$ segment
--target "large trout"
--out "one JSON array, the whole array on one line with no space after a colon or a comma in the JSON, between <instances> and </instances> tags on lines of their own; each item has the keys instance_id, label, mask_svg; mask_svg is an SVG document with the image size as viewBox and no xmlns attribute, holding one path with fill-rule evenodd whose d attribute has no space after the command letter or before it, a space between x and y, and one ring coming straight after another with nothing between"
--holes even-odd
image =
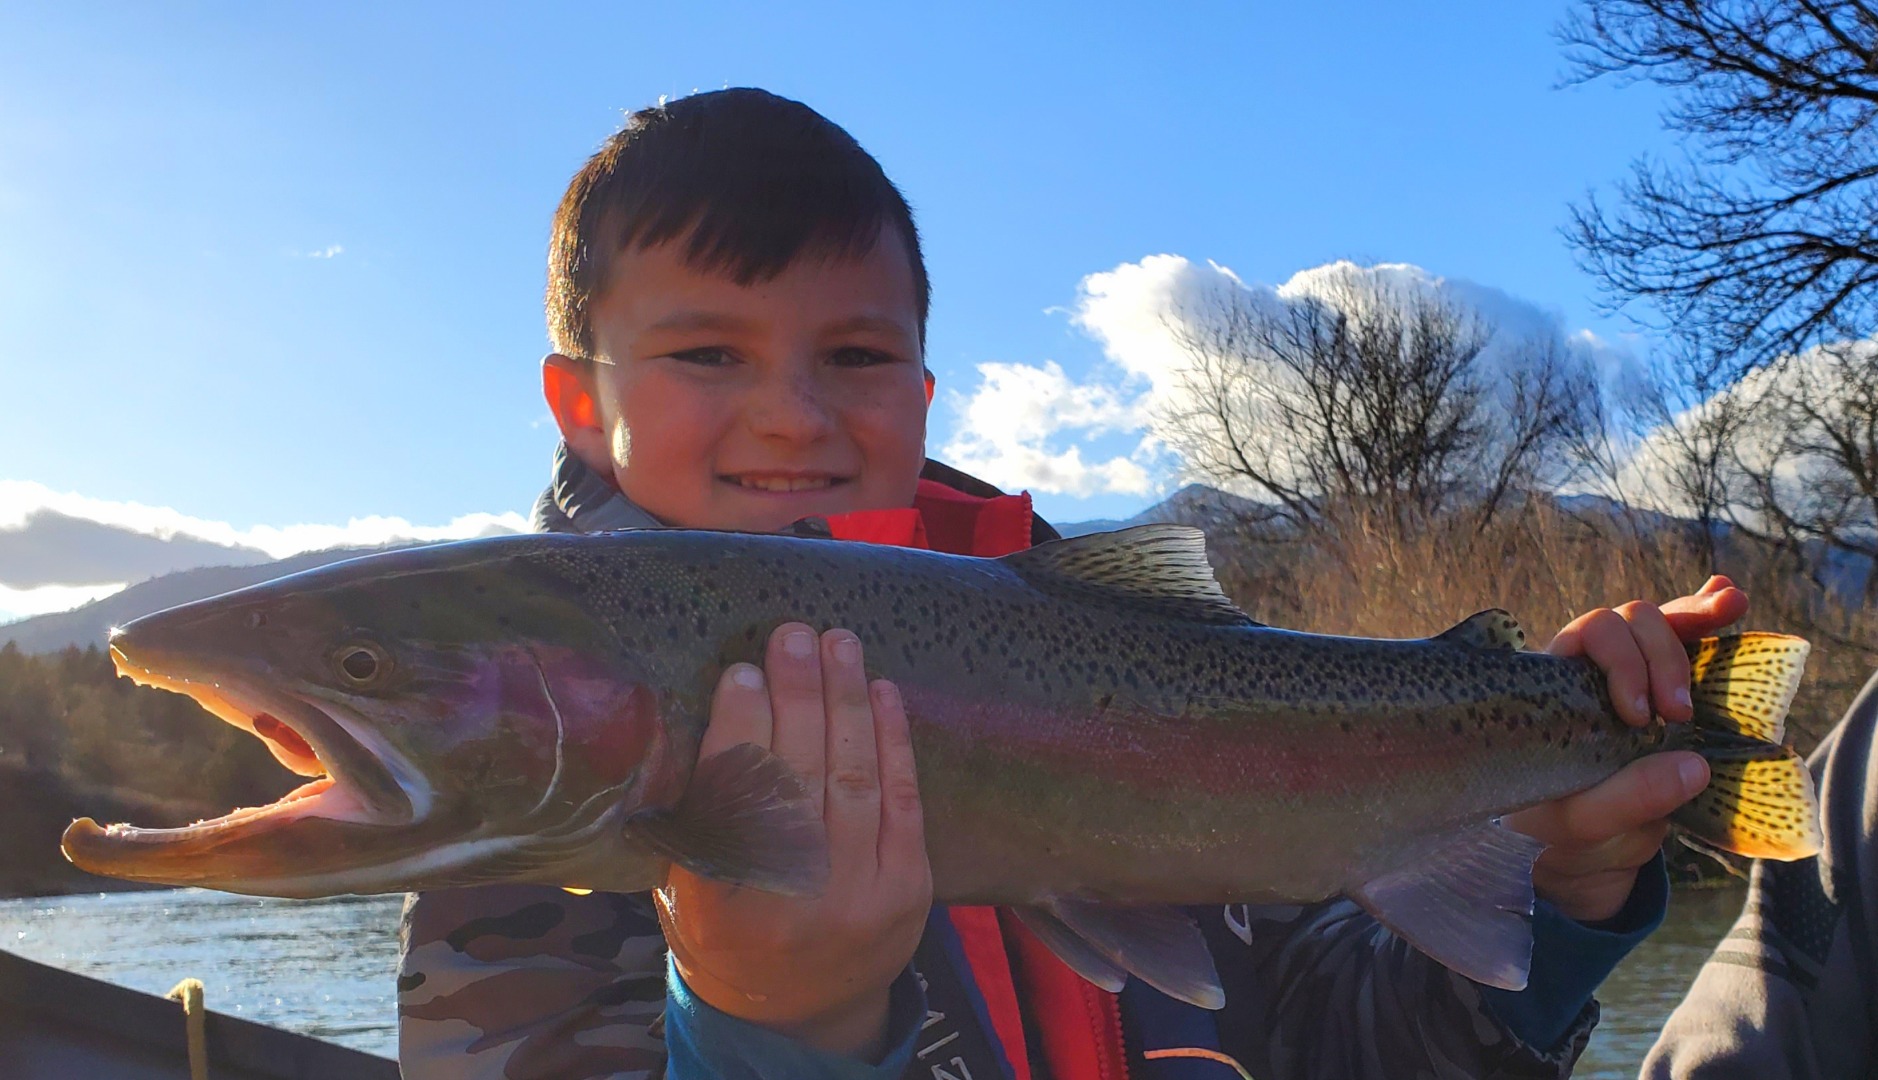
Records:
<instances>
[{"instance_id":1,"label":"large trout","mask_svg":"<svg viewBox=\"0 0 1878 1080\"><path fill-rule=\"evenodd\" d=\"M1695 723L1631 728L1616 718L1601 673L1588 662L1523 651L1523 633L1505 612L1486 611L1429 640L1372 640L1296 633L1255 624L1219 591L1196 530L1151 526L1051 543L997 560L775 536L667 531L478 540L369 556L140 618L113 632L110 649L122 675L183 694L262 738L288 768L315 779L276 803L174 830L75 822L63 837L67 856L90 872L292 898L512 881L635 892L657 886L670 862L718 879L797 895L819 891L828 873L825 833L802 785L778 758L750 744L697 761L712 689L727 663L759 661L769 631L789 619L858 633L871 674L898 683L912 724L937 902L1010 905L1071 966L1112 989L1130 972L1178 998L1217 1008L1223 995L1198 929L1177 905L1313 901L1345 893L1429 956L1480 982L1517 989L1527 980L1535 842L1500 826L1500 815L1592 786L1638 756L1690 747L1709 759L1714 780L1680 819L1706 842L1747 855L1791 859L1815 853L1821 843L1811 779L1781 735L1808 645L1768 633L1705 641L1693 650Z\"/></svg>"}]
</instances>

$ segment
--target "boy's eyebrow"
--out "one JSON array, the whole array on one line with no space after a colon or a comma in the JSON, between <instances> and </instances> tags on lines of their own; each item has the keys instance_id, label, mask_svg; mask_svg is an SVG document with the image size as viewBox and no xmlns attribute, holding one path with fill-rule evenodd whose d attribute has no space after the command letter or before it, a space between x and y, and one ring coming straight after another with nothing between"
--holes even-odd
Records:
<instances>
[{"instance_id":1,"label":"boy's eyebrow","mask_svg":"<svg viewBox=\"0 0 1878 1080\"><path fill-rule=\"evenodd\" d=\"M748 321L723 313L708 311L679 311L656 321L649 329L654 331L741 330L751 325Z\"/></svg>"},{"instance_id":2,"label":"boy's eyebrow","mask_svg":"<svg viewBox=\"0 0 1878 1080\"><path fill-rule=\"evenodd\" d=\"M737 331L751 328L753 322L725 313L701 310L674 312L656 321L648 329L652 331L680 332L689 331ZM825 328L825 332L836 334L855 332L874 332L892 335L905 335L909 328L901 322L887 317L862 314L839 321Z\"/></svg>"},{"instance_id":3,"label":"boy's eyebrow","mask_svg":"<svg viewBox=\"0 0 1878 1080\"><path fill-rule=\"evenodd\" d=\"M903 323L887 317L868 315L858 315L834 324L826 328L828 332L839 334L860 331L866 331L892 335L905 335L909 328Z\"/></svg>"}]
</instances>

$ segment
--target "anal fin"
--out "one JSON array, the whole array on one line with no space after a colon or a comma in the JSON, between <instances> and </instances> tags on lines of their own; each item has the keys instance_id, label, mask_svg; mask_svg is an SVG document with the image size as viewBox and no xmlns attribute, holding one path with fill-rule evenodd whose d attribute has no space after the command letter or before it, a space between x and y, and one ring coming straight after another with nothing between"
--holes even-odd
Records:
<instances>
[{"instance_id":1,"label":"anal fin","mask_svg":"<svg viewBox=\"0 0 1878 1080\"><path fill-rule=\"evenodd\" d=\"M1066 964L1097 985L1115 992L1121 988L1123 973L1133 975L1173 998L1216 1011L1224 1006L1224 994L1215 965L1199 927L1189 915L1177 907L1129 907L1071 898L1053 898L1039 908L1017 910L1018 917Z\"/></svg>"},{"instance_id":2,"label":"anal fin","mask_svg":"<svg viewBox=\"0 0 1878 1080\"><path fill-rule=\"evenodd\" d=\"M625 824L628 832L685 869L704 877L787 895L820 895L830 875L828 842L821 816L802 782L781 758L754 744L744 742L699 762L676 808L638 813Z\"/></svg>"},{"instance_id":3,"label":"anal fin","mask_svg":"<svg viewBox=\"0 0 1878 1080\"><path fill-rule=\"evenodd\" d=\"M1531 870L1544 845L1495 821L1466 830L1430 850L1419 852L1412 863L1361 885L1349 894L1382 924L1432 959L1476 982L1510 990L1523 990L1528 980L1532 947L1531 918L1534 900Z\"/></svg>"}]
</instances>

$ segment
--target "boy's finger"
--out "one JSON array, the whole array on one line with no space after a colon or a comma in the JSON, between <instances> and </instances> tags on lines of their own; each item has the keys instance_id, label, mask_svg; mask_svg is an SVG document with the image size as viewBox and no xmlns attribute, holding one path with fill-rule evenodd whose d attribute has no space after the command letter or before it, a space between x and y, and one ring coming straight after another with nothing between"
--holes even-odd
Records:
<instances>
[{"instance_id":1,"label":"boy's finger","mask_svg":"<svg viewBox=\"0 0 1878 1080\"><path fill-rule=\"evenodd\" d=\"M1627 622L1644 658L1651 696L1656 713L1668 720L1680 722L1691 719L1690 664L1686 650L1660 609L1644 601L1634 601L1617 608L1618 612Z\"/></svg>"},{"instance_id":2,"label":"boy's finger","mask_svg":"<svg viewBox=\"0 0 1878 1080\"><path fill-rule=\"evenodd\" d=\"M769 639L765 666L773 718L772 750L800 776L818 810L824 806L826 723L823 700L822 671L815 632L803 623L786 623L778 627Z\"/></svg>"},{"instance_id":3,"label":"boy's finger","mask_svg":"<svg viewBox=\"0 0 1878 1080\"><path fill-rule=\"evenodd\" d=\"M870 684L876 740L879 753L879 770L882 804L879 861L884 870L898 868L913 854L924 860L923 821L914 750L902 699L895 683L882 679Z\"/></svg>"},{"instance_id":4,"label":"boy's finger","mask_svg":"<svg viewBox=\"0 0 1878 1080\"><path fill-rule=\"evenodd\" d=\"M761 669L749 664L737 663L727 668L721 675L713 697L709 720L702 739L698 757L702 759L742 743L751 743L769 750L771 744L772 716L767 688Z\"/></svg>"},{"instance_id":5,"label":"boy's finger","mask_svg":"<svg viewBox=\"0 0 1878 1080\"><path fill-rule=\"evenodd\" d=\"M1728 579L1719 575L1709 579L1697 594L1678 598L1664 603L1661 609L1679 640L1690 641L1711 635L1736 622L1745 614L1749 606L1749 597Z\"/></svg>"},{"instance_id":6,"label":"boy's finger","mask_svg":"<svg viewBox=\"0 0 1878 1080\"><path fill-rule=\"evenodd\" d=\"M1648 862L1660 850L1669 830L1669 822L1660 819L1642 825L1596 845L1585 847L1558 845L1547 847L1534 870L1535 880L1580 878L1588 875L1617 871L1633 871Z\"/></svg>"},{"instance_id":7,"label":"boy's finger","mask_svg":"<svg viewBox=\"0 0 1878 1080\"><path fill-rule=\"evenodd\" d=\"M1547 649L1556 655L1586 655L1605 673L1612 703L1622 719L1634 726L1647 725L1652 715L1649 693L1648 670L1641 651L1627 621L1611 609L1598 609L1579 618L1562 630Z\"/></svg>"},{"instance_id":8,"label":"boy's finger","mask_svg":"<svg viewBox=\"0 0 1878 1080\"><path fill-rule=\"evenodd\" d=\"M822 637L823 690L827 720L827 789L824 813L833 846L851 845L872 857L877 851L881 811L880 773L873 712L864 668L861 642L847 630L831 630Z\"/></svg>"},{"instance_id":9,"label":"boy's finger","mask_svg":"<svg viewBox=\"0 0 1878 1080\"><path fill-rule=\"evenodd\" d=\"M1706 786L1709 769L1699 755L1688 752L1672 752L1653 755L1632 763L1593 788L1512 816L1507 820L1511 826L1549 844L1588 846L1599 844L1667 816Z\"/></svg>"}]
</instances>

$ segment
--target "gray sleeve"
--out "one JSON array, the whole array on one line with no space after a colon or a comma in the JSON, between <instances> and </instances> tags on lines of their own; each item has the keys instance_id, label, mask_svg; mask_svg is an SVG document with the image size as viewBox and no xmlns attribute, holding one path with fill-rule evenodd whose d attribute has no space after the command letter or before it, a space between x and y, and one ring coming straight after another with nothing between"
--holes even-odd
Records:
<instances>
[{"instance_id":1,"label":"gray sleeve","mask_svg":"<svg viewBox=\"0 0 1878 1080\"><path fill-rule=\"evenodd\" d=\"M404 1080L638 1080L663 1074L665 1051L659 1029L666 1002L665 943L647 897L602 893L575 895L560 889L532 886L491 886L416 893L407 900L401 933L402 951L398 983L399 1057Z\"/></svg>"},{"instance_id":2,"label":"gray sleeve","mask_svg":"<svg viewBox=\"0 0 1878 1080\"><path fill-rule=\"evenodd\" d=\"M1251 964L1227 977L1227 1010L1219 1022L1223 1048L1260 1080L1395 1080L1402 1078L1437 1080L1561 1080L1569 1075L1598 1018L1596 1002L1587 1003L1553 1048L1529 1047L1492 1013L1476 985L1415 951L1350 901L1337 900L1307 908L1228 907L1224 916L1225 940L1214 940L1215 955L1249 947Z\"/></svg>"},{"instance_id":3,"label":"gray sleeve","mask_svg":"<svg viewBox=\"0 0 1878 1080\"><path fill-rule=\"evenodd\" d=\"M1641 1070L1647 1080L1750 1077L1777 1080L1868 1075L1873 1064L1872 1033L1877 1018L1872 995L1875 876L1873 830L1878 818L1878 790L1873 783L1873 737L1878 725L1878 676L1874 676L1811 761L1821 794L1825 847L1819 857L1793 863L1757 863L1742 914L1702 969L1686 998L1671 1016Z\"/></svg>"}]
</instances>

